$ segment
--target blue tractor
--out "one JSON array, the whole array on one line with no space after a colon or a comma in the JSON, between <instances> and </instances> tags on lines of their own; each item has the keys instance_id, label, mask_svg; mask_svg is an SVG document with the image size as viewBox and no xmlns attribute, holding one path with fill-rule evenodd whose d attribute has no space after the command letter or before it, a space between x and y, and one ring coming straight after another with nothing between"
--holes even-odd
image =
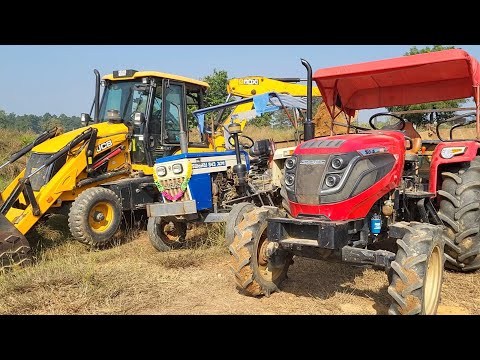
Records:
<instances>
[{"instance_id":1,"label":"blue tractor","mask_svg":"<svg viewBox=\"0 0 480 360\"><path fill-rule=\"evenodd\" d=\"M198 151L202 147L196 146L195 152L188 152L187 146L182 146L182 153L156 159L154 166L154 179L161 196L158 202L147 205L148 224L147 228L152 245L159 251L166 251L182 247L185 241L188 223L199 223L226 222L225 235L228 246L234 239L234 228L243 218L243 214L256 206L269 206L282 207L282 203L287 204L285 190L282 191L282 172L285 161L292 154L294 147L275 149L275 143L269 139L255 141L242 133L241 124L245 124L245 120L263 114L282 110L290 117L292 112L301 118L306 110L306 99L271 92L199 110L192 112L198 122L198 129L201 139L205 146L205 151ZM227 110L244 103L254 101L254 110L244 114L239 113L231 117L231 123L223 126L228 144L219 151L212 151L208 143L215 144L215 132L209 129L217 129ZM205 120L207 114L214 115L218 116L210 122ZM289 114L288 109L294 109Z\"/></svg>"}]
</instances>

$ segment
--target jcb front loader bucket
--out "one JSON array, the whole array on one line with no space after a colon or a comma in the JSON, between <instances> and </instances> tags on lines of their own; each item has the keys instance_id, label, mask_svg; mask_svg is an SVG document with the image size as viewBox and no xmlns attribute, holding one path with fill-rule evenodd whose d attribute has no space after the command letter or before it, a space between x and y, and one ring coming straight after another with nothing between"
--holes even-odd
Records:
<instances>
[{"instance_id":1,"label":"jcb front loader bucket","mask_svg":"<svg viewBox=\"0 0 480 360\"><path fill-rule=\"evenodd\" d=\"M32 258L30 245L25 237L4 215L0 213L0 271L4 269L19 265L23 266L32 264Z\"/></svg>"}]
</instances>

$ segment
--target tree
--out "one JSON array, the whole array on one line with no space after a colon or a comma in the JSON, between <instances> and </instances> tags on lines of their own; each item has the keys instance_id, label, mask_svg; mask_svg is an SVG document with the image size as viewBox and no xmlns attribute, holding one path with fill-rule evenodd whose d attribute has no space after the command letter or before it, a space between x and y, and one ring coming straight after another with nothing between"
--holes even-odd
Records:
<instances>
[{"instance_id":1,"label":"tree","mask_svg":"<svg viewBox=\"0 0 480 360\"><path fill-rule=\"evenodd\" d=\"M64 114L58 116L47 113L42 116L32 115L34 114L17 115L13 113L6 114L5 111L0 109L0 129L13 129L19 131L27 131L31 130L35 133L39 133L54 126L60 127L68 131L81 127L80 117L75 116L70 117Z\"/></svg>"},{"instance_id":2,"label":"tree","mask_svg":"<svg viewBox=\"0 0 480 360\"><path fill-rule=\"evenodd\" d=\"M405 53L404 56L414 55L419 54L433 52L452 49L456 48L453 46L449 46L435 45L431 48L428 46L424 48L418 50L416 46L411 47L408 52Z\"/></svg>"},{"instance_id":3,"label":"tree","mask_svg":"<svg viewBox=\"0 0 480 360\"><path fill-rule=\"evenodd\" d=\"M60 119L55 116L56 117L52 117L44 122L43 125L43 130L47 130L51 129L55 127L60 128L62 132L65 130L64 125Z\"/></svg>"},{"instance_id":4,"label":"tree","mask_svg":"<svg viewBox=\"0 0 480 360\"><path fill-rule=\"evenodd\" d=\"M265 113L250 120L249 119L249 124L253 126L262 127L264 127L271 126L272 122L273 114L271 113Z\"/></svg>"},{"instance_id":5,"label":"tree","mask_svg":"<svg viewBox=\"0 0 480 360\"><path fill-rule=\"evenodd\" d=\"M224 103L228 94L227 89L228 80L228 76L227 71L223 70L216 70L215 68L213 74L205 76L202 80L206 82L210 85L205 98L206 106L211 106L218 105Z\"/></svg>"},{"instance_id":6,"label":"tree","mask_svg":"<svg viewBox=\"0 0 480 360\"><path fill-rule=\"evenodd\" d=\"M4 129L8 127L7 116L7 115L4 110L0 110L0 128Z\"/></svg>"},{"instance_id":7,"label":"tree","mask_svg":"<svg viewBox=\"0 0 480 360\"><path fill-rule=\"evenodd\" d=\"M458 108L460 105L465 103L469 99L455 99L457 100L452 100L419 104L404 106L397 106L387 107L389 112L407 111L416 110L421 110L437 108L439 109L444 108ZM427 46L427 47L420 49L414 46L407 52L403 55L407 56L443 50L454 49L454 46L449 46L435 45L432 47ZM414 124L419 125L430 121L430 114L426 113L421 114L407 114L402 116ZM436 112L436 120L440 121L454 116L454 112Z\"/></svg>"},{"instance_id":8,"label":"tree","mask_svg":"<svg viewBox=\"0 0 480 360\"><path fill-rule=\"evenodd\" d=\"M228 74L226 70L220 70L214 69L213 74L206 76L200 80L207 82L209 86L207 93L204 99L205 104L203 105L206 107L217 105L224 103L228 95L227 89L228 79ZM190 129L196 127L198 124L192 112L197 109L193 106L187 106L187 114L188 124ZM228 114L223 114L225 119Z\"/></svg>"}]
</instances>

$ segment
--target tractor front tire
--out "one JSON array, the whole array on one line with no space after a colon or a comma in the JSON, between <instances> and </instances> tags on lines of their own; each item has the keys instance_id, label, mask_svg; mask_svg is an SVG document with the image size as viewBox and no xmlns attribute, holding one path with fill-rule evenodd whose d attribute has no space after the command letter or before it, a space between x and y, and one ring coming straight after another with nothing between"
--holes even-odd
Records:
<instances>
[{"instance_id":1,"label":"tractor front tire","mask_svg":"<svg viewBox=\"0 0 480 360\"><path fill-rule=\"evenodd\" d=\"M442 189L437 192L441 196L440 208L438 214L440 218L448 228L448 236L450 240L446 244L447 263L446 264L448 268L459 271L471 271L480 268L480 219L480 156L478 156L469 163L459 170L448 172L442 172L443 181L442 184Z\"/></svg>"},{"instance_id":2,"label":"tractor front tire","mask_svg":"<svg viewBox=\"0 0 480 360\"><path fill-rule=\"evenodd\" d=\"M444 241L441 227L419 223L412 223L406 227L406 232L402 239L397 240L398 249L395 260L391 265L391 276L389 276L390 285L387 291L394 300L389 310L389 315L432 315L436 314L439 302L443 277L443 269L445 260L444 251Z\"/></svg>"},{"instance_id":3,"label":"tractor front tire","mask_svg":"<svg viewBox=\"0 0 480 360\"><path fill-rule=\"evenodd\" d=\"M174 222L165 220L161 217L149 217L147 227L147 231L149 236L149 240L156 250L162 252L180 248L184 246L187 232L187 224L183 222Z\"/></svg>"},{"instance_id":4,"label":"tractor front tire","mask_svg":"<svg viewBox=\"0 0 480 360\"><path fill-rule=\"evenodd\" d=\"M282 261L276 261L275 268L266 256L266 251L268 244L267 233L268 217L280 216L280 212L275 208L270 208L263 207L256 208L245 214L244 219L235 229L235 236L233 241L229 248L231 254L230 261L230 268L234 275L237 287L247 295L252 296L260 296L264 295L268 296L274 292L279 291L279 287L286 278L288 269L292 262L292 255L286 252L281 256Z\"/></svg>"},{"instance_id":5,"label":"tractor front tire","mask_svg":"<svg viewBox=\"0 0 480 360\"><path fill-rule=\"evenodd\" d=\"M244 214L254 209L255 205L247 202L244 202L233 205L232 209L229 214L225 226L225 235L227 246L231 245L234 239L235 233L234 228L243 220Z\"/></svg>"},{"instance_id":6,"label":"tractor front tire","mask_svg":"<svg viewBox=\"0 0 480 360\"><path fill-rule=\"evenodd\" d=\"M119 228L122 217L122 207L120 198L112 190L100 187L94 187L85 190L78 196L71 206L68 218L69 227L72 234L75 239L84 244L97 247L107 244L111 241Z\"/></svg>"}]
</instances>

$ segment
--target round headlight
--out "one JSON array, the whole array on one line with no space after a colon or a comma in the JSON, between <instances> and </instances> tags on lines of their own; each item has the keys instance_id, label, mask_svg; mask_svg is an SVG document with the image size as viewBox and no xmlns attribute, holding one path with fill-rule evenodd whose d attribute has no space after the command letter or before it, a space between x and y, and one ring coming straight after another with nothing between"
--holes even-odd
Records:
<instances>
[{"instance_id":1,"label":"round headlight","mask_svg":"<svg viewBox=\"0 0 480 360\"><path fill-rule=\"evenodd\" d=\"M287 174L285 177L285 183L287 186L291 186L293 185L295 180L295 176L292 174Z\"/></svg>"},{"instance_id":2,"label":"round headlight","mask_svg":"<svg viewBox=\"0 0 480 360\"><path fill-rule=\"evenodd\" d=\"M328 175L325 180L325 182L326 186L330 187L334 187L338 182L338 177L333 175Z\"/></svg>"},{"instance_id":3,"label":"round headlight","mask_svg":"<svg viewBox=\"0 0 480 360\"><path fill-rule=\"evenodd\" d=\"M166 176L167 172L166 167L162 166L158 166L156 169L156 172L159 177L161 177Z\"/></svg>"},{"instance_id":4,"label":"round headlight","mask_svg":"<svg viewBox=\"0 0 480 360\"><path fill-rule=\"evenodd\" d=\"M289 170L293 169L295 167L296 163L296 157L291 157L287 159L285 163L285 167Z\"/></svg>"},{"instance_id":5,"label":"round headlight","mask_svg":"<svg viewBox=\"0 0 480 360\"><path fill-rule=\"evenodd\" d=\"M183 172L183 168L181 164L175 164L172 166L172 170L174 174L179 174Z\"/></svg>"},{"instance_id":6,"label":"round headlight","mask_svg":"<svg viewBox=\"0 0 480 360\"><path fill-rule=\"evenodd\" d=\"M336 170L338 170L342 169L344 164L344 160L340 157L336 157L332 159L331 164L332 168Z\"/></svg>"}]
</instances>

